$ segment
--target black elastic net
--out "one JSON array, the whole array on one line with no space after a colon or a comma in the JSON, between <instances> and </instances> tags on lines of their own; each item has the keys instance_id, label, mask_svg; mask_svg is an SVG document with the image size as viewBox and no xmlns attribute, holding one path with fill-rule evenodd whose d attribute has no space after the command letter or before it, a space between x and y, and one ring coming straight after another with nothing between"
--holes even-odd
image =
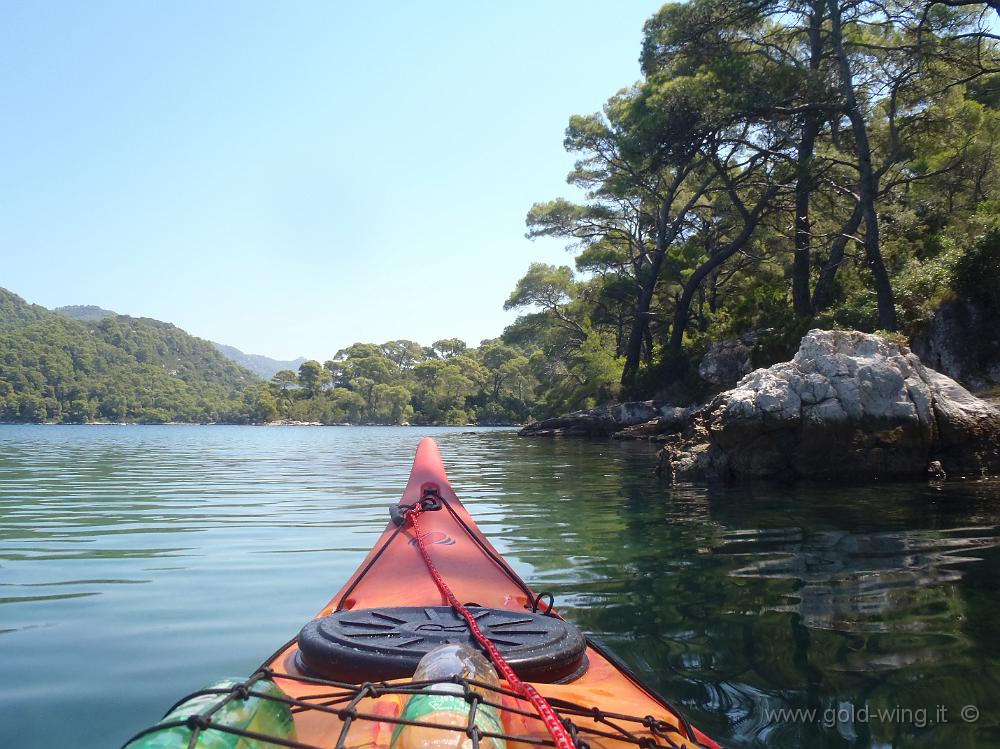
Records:
<instances>
[{"instance_id":1,"label":"black elastic net","mask_svg":"<svg viewBox=\"0 0 1000 749\"><path fill-rule=\"evenodd\" d=\"M355 684L274 672L265 666L245 681L228 688L198 690L174 704L168 714L195 696L218 694L221 698L204 711L154 725L133 736L125 746L149 734L184 726L192 731L187 749L196 749L205 732L220 732L259 741L262 746L289 747L293 749L357 749L347 741L357 722L374 721L396 726L416 726L463 733L471 739L472 749L479 749L483 738L497 738L508 742L543 747L556 747L538 714L521 696L510 690L456 677L450 683L458 685L469 710L464 727L365 712L364 702L392 694L403 698L415 694L457 696L456 692L442 689L442 682L386 682ZM681 712L661 698L665 709L678 720L678 726L653 716L626 715L549 697L548 702L557 712L577 749L597 749L590 743L619 742L645 749L678 749L683 746L700 747L691 726ZM293 716L312 710L340 720L341 728L336 743L321 746L300 740L264 735L212 719L233 700L245 700L251 697L284 704ZM482 551L527 595L527 609L553 617L554 597L549 593L535 594L503 558L484 543L447 500L434 491L432 510L445 509ZM481 705L489 706L502 715L521 717L536 729L524 734L483 731L475 719ZM399 523L341 596L335 610L342 610L350 594L404 529ZM253 688L264 680L273 680L280 688L294 683L324 688L301 699ZM614 663L624 673L632 678L626 667L597 644L588 640L588 644ZM294 637L264 663L270 663L296 641Z\"/></svg>"},{"instance_id":2,"label":"black elastic net","mask_svg":"<svg viewBox=\"0 0 1000 749\"><path fill-rule=\"evenodd\" d=\"M190 694L172 707L168 714L195 696L217 694L221 698L202 712L157 724L138 733L127 742L126 746L152 733L178 727L190 728L189 749L195 749L206 732L220 732L257 741L264 747L288 747L292 749L347 749L358 744L350 739L352 728L359 722L374 721L395 726L416 726L462 733L471 738L472 749L480 749L480 742L487 738L503 739L509 747L514 743L540 747L555 747L536 712L513 691L476 681L454 677L449 683L459 685L461 693L442 688L442 682L411 681L352 684L311 677L286 675L264 668L245 681L229 688L206 689ZM593 743L619 742L644 749L677 749L683 746L700 747L688 726L683 724L679 727L650 715L640 716L610 712L555 698L549 698L578 749L593 749ZM322 746L305 741L261 734L214 720L214 716L233 700L245 700L252 697L286 705L293 716L312 711L338 719L341 725L336 743ZM391 694L404 699L414 694L461 696L469 706L466 723L459 726L403 718L402 713L392 716L371 711L372 701ZM516 716L535 728L525 733L490 732L477 725L476 714L482 704L491 707L501 715ZM284 691L294 683L316 689L302 699L254 688L265 680L272 680Z\"/></svg>"}]
</instances>

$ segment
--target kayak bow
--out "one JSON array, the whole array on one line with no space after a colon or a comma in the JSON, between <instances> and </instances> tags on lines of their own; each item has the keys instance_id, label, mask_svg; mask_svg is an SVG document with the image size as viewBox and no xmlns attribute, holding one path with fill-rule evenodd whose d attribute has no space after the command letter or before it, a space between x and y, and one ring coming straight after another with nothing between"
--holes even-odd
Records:
<instances>
[{"instance_id":1,"label":"kayak bow","mask_svg":"<svg viewBox=\"0 0 1000 749\"><path fill-rule=\"evenodd\" d=\"M437 569L459 601L477 603L480 607L519 614L546 608L480 531L450 485L437 444L430 438L424 438L419 445L406 489L394 514L398 519L404 506L418 504L437 492L441 509L420 513L420 533ZM412 528L391 522L355 574L318 615L316 621L338 613L403 607L439 607L447 605L420 555ZM652 734L647 737L664 746L718 746L711 739L689 725L679 713L589 639L585 645L584 671L567 683L533 683L536 688L555 705L563 702L598 708L605 714L653 716L670 741ZM305 699L312 689L299 681L280 678L308 676L298 638L264 665L287 694ZM341 731L340 720L302 713L296 718L299 740L322 746ZM586 721L573 717L579 734ZM545 734L540 724L535 732Z\"/></svg>"},{"instance_id":2,"label":"kayak bow","mask_svg":"<svg viewBox=\"0 0 1000 749\"><path fill-rule=\"evenodd\" d=\"M553 610L551 597L534 593L479 530L450 485L435 441L424 437L418 448L409 480L400 502L390 508L390 522L357 571L311 622L246 681L203 690L190 701L198 710L175 707L162 724L139 735L146 738L164 730L184 731L185 746L253 747L282 746L298 749L387 749L408 725L457 737L450 745L520 749L548 746L564 749L634 749L719 747L604 649L588 639ZM450 685L412 680L419 658L443 643L464 643L489 654L502 679L500 686L454 677ZM422 694L432 699L446 687L461 694L469 706L468 722L444 726L406 720L406 701ZM273 706L265 721L236 709L254 699ZM482 720L485 714L500 715L502 726ZM267 725L283 726L281 736L258 727ZM227 710L235 719L215 718ZM213 735L231 743L213 743ZM205 699L217 703L205 710Z\"/></svg>"}]
</instances>

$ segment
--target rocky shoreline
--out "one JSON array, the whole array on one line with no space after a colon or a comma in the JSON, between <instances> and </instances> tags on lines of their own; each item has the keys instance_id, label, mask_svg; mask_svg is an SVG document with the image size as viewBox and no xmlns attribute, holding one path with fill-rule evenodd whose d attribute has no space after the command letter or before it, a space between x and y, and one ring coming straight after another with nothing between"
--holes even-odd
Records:
<instances>
[{"instance_id":1,"label":"rocky shoreline","mask_svg":"<svg viewBox=\"0 0 1000 749\"><path fill-rule=\"evenodd\" d=\"M658 433L657 426L662 424L662 433L667 434L679 431L688 420L696 407L686 409L650 400L606 405L591 409L575 411L567 414L526 425L518 432L523 436L558 436L625 439L653 439Z\"/></svg>"},{"instance_id":2,"label":"rocky shoreline","mask_svg":"<svg viewBox=\"0 0 1000 749\"><path fill-rule=\"evenodd\" d=\"M610 405L574 413L526 426L520 433L529 436L565 436L647 440L664 443L657 469L677 481L704 480L782 479L871 480L976 476L1000 472L1000 411L953 380L925 366L907 347L877 335L848 331L812 330L804 337L794 359L746 374L737 384L702 405L685 408L653 401Z\"/></svg>"}]
</instances>

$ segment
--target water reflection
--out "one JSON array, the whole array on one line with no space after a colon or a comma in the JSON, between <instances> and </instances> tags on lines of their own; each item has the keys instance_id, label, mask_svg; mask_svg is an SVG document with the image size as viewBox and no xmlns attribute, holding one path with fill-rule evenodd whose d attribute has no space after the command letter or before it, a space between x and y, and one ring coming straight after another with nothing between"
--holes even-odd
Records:
<instances>
[{"instance_id":1,"label":"water reflection","mask_svg":"<svg viewBox=\"0 0 1000 749\"><path fill-rule=\"evenodd\" d=\"M535 588L552 591L563 614L600 639L728 747L877 747L1000 746L1000 486L987 482L843 489L826 486L712 488L665 485L652 474L652 449L647 445L517 438L510 433L461 429L436 431L454 484L485 532ZM0 427L0 658L8 678L0 684L0 745L110 747L156 716L180 694L226 675L246 673L313 614L356 566L387 520L385 506L399 496L420 432L407 429L122 428ZM963 705L977 705L982 717L972 724L957 717ZM948 708L949 721L917 721L940 707ZM810 718L776 715L782 709L815 710ZM887 711L874 720L865 709Z\"/></svg>"},{"instance_id":2,"label":"water reflection","mask_svg":"<svg viewBox=\"0 0 1000 749\"><path fill-rule=\"evenodd\" d=\"M602 639L661 690L731 746L1000 746L996 716L1000 701L997 664L997 595L1000 486L987 482L933 488L922 484L867 488L753 486L733 489L665 486L648 474L648 456L634 446L557 442L510 445L510 471L525 475L508 477L507 512L491 533L501 532L505 551L527 566L534 581L556 593L560 610ZM979 706L981 717L974 725L963 722L957 712L970 703ZM571 476L544 469L549 461L561 467L571 461L577 467ZM783 709L815 710L811 718L778 715ZM933 722L930 717L943 710L954 720Z\"/></svg>"},{"instance_id":3,"label":"water reflection","mask_svg":"<svg viewBox=\"0 0 1000 749\"><path fill-rule=\"evenodd\" d=\"M749 563L729 573L736 577L784 579L805 583L795 590L796 604L774 605L772 610L798 613L805 626L855 632L919 631L936 629L942 617L956 616L955 601L942 599L941 584L958 582L964 574L961 565L982 560L972 552L1000 545L1000 528L973 526L937 531L916 531L865 533L827 531L811 534L798 528L761 530L749 529L725 533L713 553L752 558Z\"/></svg>"}]
</instances>

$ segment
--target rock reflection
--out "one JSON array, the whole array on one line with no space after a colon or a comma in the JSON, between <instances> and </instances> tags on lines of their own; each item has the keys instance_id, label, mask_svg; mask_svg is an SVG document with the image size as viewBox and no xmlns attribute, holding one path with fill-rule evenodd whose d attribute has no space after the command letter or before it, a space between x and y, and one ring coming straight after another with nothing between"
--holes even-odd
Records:
<instances>
[{"instance_id":1,"label":"rock reflection","mask_svg":"<svg viewBox=\"0 0 1000 749\"><path fill-rule=\"evenodd\" d=\"M961 580L964 563L982 561L974 552L1000 545L1000 529L996 526L971 526L938 531L917 531L858 533L843 530L809 533L797 528L724 532L721 545L712 550L717 554L754 557L750 562L729 572L733 577L794 580L802 583L791 595L796 603L771 605L770 610L797 613L807 627L856 632L933 631L946 622L962 616L962 601L947 584Z\"/></svg>"},{"instance_id":2,"label":"rock reflection","mask_svg":"<svg viewBox=\"0 0 1000 749\"><path fill-rule=\"evenodd\" d=\"M614 453L605 446L555 442L509 449L518 459L509 464L493 531L515 559L529 562L528 578L555 593L561 612L606 643L693 720L732 747L897 747L974 745L977 732L995 727L908 721L899 716L930 716L942 706L955 716L964 704L999 705L996 597L1000 536L999 485L989 482L863 487L757 485L731 488L659 485L641 470L641 454ZM574 472L547 473L547 460L562 466L571 453L579 468ZM859 719L868 709L896 716ZM530 477L519 476L518 464L530 465ZM779 711L811 710L810 717Z\"/></svg>"}]
</instances>

